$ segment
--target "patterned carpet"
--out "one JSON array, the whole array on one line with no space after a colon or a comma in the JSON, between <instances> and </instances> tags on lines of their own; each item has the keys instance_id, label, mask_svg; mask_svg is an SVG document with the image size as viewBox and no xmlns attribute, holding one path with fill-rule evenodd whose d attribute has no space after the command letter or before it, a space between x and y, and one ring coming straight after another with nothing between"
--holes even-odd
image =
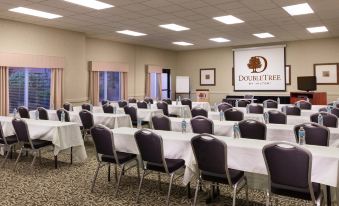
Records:
<instances>
[{"instance_id":1,"label":"patterned carpet","mask_svg":"<svg viewBox=\"0 0 339 206\"><path fill-rule=\"evenodd\" d=\"M107 167L102 168L99 173L94 192L90 192L91 182L97 165L94 146L91 142L86 142L86 149L89 157L85 163L69 165L69 152L65 151L58 156L59 160L59 169L54 169L54 164L52 151L46 151L42 153L42 164L37 160L33 172L29 167L33 156L23 157L16 172L13 172L14 160L9 160L4 168L0 168L0 205L8 206L13 205L19 206L24 205L111 205L136 205L136 195L139 182L136 173L136 169L130 170L123 175L118 197L114 199L115 185L114 175L112 174L111 182L107 182ZM159 192L157 181L157 174L146 177L142 190L140 205L157 206L165 204L169 180L164 174L162 177L162 190ZM191 200L187 198L187 194L186 187L181 185L181 179L180 178L174 182L170 199L171 205L191 205ZM265 195L263 190L249 189L249 195L250 205L257 206L265 204ZM221 196L209 205L231 205L232 199L229 187L221 187ZM288 198L283 198L279 197L279 205L308 205L310 203ZM245 191L238 194L237 205L245 205ZM207 196L207 192L199 192L199 205L206 205L205 200ZM191 194L194 195L195 181L191 185ZM0 160L3 160L1 156Z\"/></svg>"}]
</instances>

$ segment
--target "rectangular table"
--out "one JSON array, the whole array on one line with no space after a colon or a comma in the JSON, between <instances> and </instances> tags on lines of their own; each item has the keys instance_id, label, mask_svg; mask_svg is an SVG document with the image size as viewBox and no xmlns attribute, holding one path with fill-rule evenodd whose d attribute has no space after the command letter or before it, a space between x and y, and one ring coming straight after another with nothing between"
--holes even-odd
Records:
<instances>
[{"instance_id":1,"label":"rectangular table","mask_svg":"<svg viewBox=\"0 0 339 206\"><path fill-rule=\"evenodd\" d=\"M55 147L54 148L54 156L58 155L60 151L73 147L73 162L80 162L84 161L87 157L83 139L78 124L70 122L50 121L43 120L23 119L26 121L30 135L31 139L40 139L44 140L51 141ZM12 123L12 117L8 117L0 116L0 120L5 136L14 135L15 133Z\"/></svg>"},{"instance_id":2,"label":"rectangular table","mask_svg":"<svg viewBox=\"0 0 339 206\"><path fill-rule=\"evenodd\" d=\"M308 117L309 117L313 114L318 112L319 111L311 110L301 110L301 116ZM243 112L244 114L248 112L247 111L246 107L234 107L234 108L239 110ZM265 108L264 111L265 112L272 110L277 110L281 112L283 110L279 109L281 110L274 108Z\"/></svg>"}]
</instances>

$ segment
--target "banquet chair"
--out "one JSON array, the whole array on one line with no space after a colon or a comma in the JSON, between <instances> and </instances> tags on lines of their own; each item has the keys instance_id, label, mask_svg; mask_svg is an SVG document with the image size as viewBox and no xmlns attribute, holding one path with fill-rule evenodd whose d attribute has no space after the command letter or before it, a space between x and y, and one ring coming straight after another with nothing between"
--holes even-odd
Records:
<instances>
[{"instance_id":1,"label":"banquet chair","mask_svg":"<svg viewBox=\"0 0 339 206\"><path fill-rule=\"evenodd\" d=\"M161 182L160 177L160 173L164 173L168 175L170 179L169 187L166 201L166 205L169 205L169 200L173 181L175 180L174 177L177 172L185 167L185 160L181 159L170 159L164 157L163 140L161 136L149 130L143 129L136 132L134 136L137 144L138 150L142 160L143 173L141 178L137 195L137 203L139 203L139 199L142 185L144 177L151 173L153 171L158 173L159 189ZM180 174L176 179L182 176L184 174Z\"/></svg>"},{"instance_id":2,"label":"banquet chair","mask_svg":"<svg viewBox=\"0 0 339 206\"><path fill-rule=\"evenodd\" d=\"M191 144L192 148L198 167L198 175L195 193L193 205L196 206L196 201L198 194L199 188L205 181L211 183L211 186L218 186L221 184L230 185L233 191L233 206L237 205L236 204L236 196L239 191L244 187L246 187L246 199L248 204L248 188L246 176L245 176L243 171L232 169L228 167L227 154L227 147L226 143L218 139L211 135L207 134L199 134L201 135L194 136L191 140Z\"/></svg>"},{"instance_id":3,"label":"banquet chair","mask_svg":"<svg viewBox=\"0 0 339 206\"><path fill-rule=\"evenodd\" d=\"M295 106L286 106L282 107L282 113L283 111L286 115L301 116L301 109L299 107Z\"/></svg>"},{"instance_id":4,"label":"banquet chair","mask_svg":"<svg viewBox=\"0 0 339 206\"><path fill-rule=\"evenodd\" d=\"M263 101L263 104L265 108L278 108L278 102L274 100L270 99L266 99L268 100Z\"/></svg>"},{"instance_id":5,"label":"banquet chair","mask_svg":"<svg viewBox=\"0 0 339 206\"><path fill-rule=\"evenodd\" d=\"M223 102L224 103L221 103L217 106L218 108L219 113L220 111L224 112L228 109L233 108L233 106L231 104Z\"/></svg>"},{"instance_id":6,"label":"banquet chair","mask_svg":"<svg viewBox=\"0 0 339 206\"><path fill-rule=\"evenodd\" d=\"M312 104L309 102L304 100L300 100L296 102L295 103L296 107L299 103L300 107L298 107L302 110L311 110L312 108Z\"/></svg>"},{"instance_id":7,"label":"banquet chair","mask_svg":"<svg viewBox=\"0 0 339 206\"><path fill-rule=\"evenodd\" d=\"M115 197L117 197L121 180L122 175L131 168L136 167L139 179L140 179L139 162L136 154L121 152L117 151L115 147L114 136L111 130L104 126L99 124L99 125L94 126L91 130L92 137L95 145L96 151L96 155L98 164L96 170L92 183L91 188L91 192L93 192L98 173L101 167L108 166L108 181L110 181L110 167L112 163L115 168L115 174L116 186ZM118 166L121 170L118 178ZM132 162L136 163L132 165L128 164ZM128 168L125 167L128 166Z\"/></svg>"},{"instance_id":8,"label":"banquet chair","mask_svg":"<svg viewBox=\"0 0 339 206\"><path fill-rule=\"evenodd\" d=\"M335 115L339 118L339 108L333 108L331 111L331 113Z\"/></svg>"},{"instance_id":9,"label":"banquet chair","mask_svg":"<svg viewBox=\"0 0 339 206\"><path fill-rule=\"evenodd\" d=\"M153 99L149 97L145 97L144 100L144 102L152 104L154 103Z\"/></svg>"},{"instance_id":10,"label":"banquet chair","mask_svg":"<svg viewBox=\"0 0 339 206\"><path fill-rule=\"evenodd\" d=\"M325 146L329 146L330 132L330 130L326 127L313 122L311 122L309 123L300 124L295 126L294 127L294 131L295 137L297 144L299 141L299 139L298 132L301 126L305 131L305 143L311 145Z\"/></svg>"},{"instance_id":11,"label":"banquet chair","mask_svg":"<svg viewBox=\"0 0 339 206\"><path fill-rule=\"evenodd\" d=\"M169 111L167 102L161 101L162 102L157 102L157 104L156 104L158 109L162 109L164 114L165 115L171 117L178 117L178 116L174 114L170 114Z\"/></svg>"},{"instance_id":12,"label":"banquet chair","mask_svg":"<svg viewBox=\"0 0 339 206\"><path fill-rule=\"evenodd\" d=\"M185 98L181 100L181 104L184 105L188 105L191 111L192 109L192 100L188 99L189 98Z\"/></svg>"},{"instance_id":13,"label":"banquet chair","mask_svg":"<svg viewBox=\"0 0 339 206\"><path fill-rule=\"evenodd\" d=\"M4 159L2 163L1 162L1 167L4 167L9 155L13 153L14 146L18 143L17 136L15 135L6 136L4 135L1 123L0 121L0 147L1 147L5 148L3 150L4 152L8 151L6 152L8 153L4 153Z\"/></svg>"},{"instance_id":14,"label":"banquet chair","mask_svg":"<svg viewBox=\"0 0 339 206\"><path fill-rule=\"evenodd\" d=\"M323 107L319 109L318 112L327 112L327 107Z\"/></svg>"},{"instance_id":15,"label":"banquet chair","mask_svg":"<svg viewBox=\"0 0 339 206\"><path fill-rule=\"evenodd\" d=\"M18 106L18 111L19 115L21 118L25 118L29 119L30 117L29 111L26 107L22 106L20 106L19 108Z\"/></svg>"},{"instance_id":16,"label":"banquet chair","mask_svg":"<svg viewBox=\"0 0 339 206\"><path fill-rule=\"evenodd\" d=\"M93 114L89 111L85 109L83 109L83 110L79 112L79 114L82 124L82 135L85 140L86 135L89 134L90 134L91 129L94 125L94 121Z\"/></svg>"},{"instance_id":17,"label":"banquet chair","mask_svg":"<svg viewBox=\"0 0 339 206\"><path fill-rule=\"evenodd\" d=\"M82 109L83 110L91 111L92 105L88 103L84 103L84 105L83 103L81 107Z\"/></svg>"},{"instance_id":18,"label":"banquet chair","mask_svg":"<svg viewBox=\"0 0 339 206\"><path fill-rule=\"evenodd\" d=\"M311 122L319 123L318 122L318 116L319 114L322 115L323 119L323 124L325 127L329 127L338 128L338 117L335 115L325 112L320 112L318 113L312 114L310 117Z\"/></svg>"},{"instance_id":19,"label":"banquet chair","mask_svg":"<svg viewBox=\"0 0 339 206\"><path fill-rule=\"evenodd\" d=\"M162 114L157 114L159 115L156 115L152 117L152 121L153 129L158 130L170 131L172 130L171 127L171 121L167 116Z\"/></svg>"},{"instance_id":20,"label":"banquet chair","mask_svg":"<svg viewBox=\"0 0 339 206\"><path fill-rule=\"evenodd\" d=\"M204 133L209 134L214 134L214 125L213 121L203 116L196 116L190 120L190 123L192 128L192 132L195 133L200 134Z\"/></svg>"},{"instance_id":21,"label":"banquet chair","mask_svg":"<svg viewBox=\"0 0 339 206\"><path fill-rule=\"evenodd\" d=\"M137 108L136 108L132 106L125 106L124 109L125 114L130 115L131 121L132 121L132 125L136 127L137 125L137 119L138 121L137 112ZM148 123L144 121L141 121L141 125L147 125Z\"/></svg>"},{"instance_id":22,"label":"banquet chair","mask_svg":"<svg viewBox=\"0 0 339 206\"><path fill-rule=\"evenodd\" d=\"M42 120L49 120L48 112L45 108L41 107L38 107L37 109L39 113L39 119Z\"/></svg>"},{"instance_id":23,"label":"banquet chair","mask_svg":"<svg viewBox=\"0 0 339 206\"><path fill-rule=\"evenodd\" d=\"M109 100L102 100L101 103L101 105L105 105L110 103Z\"/></svg>"},{"instance_id":24,"label":"banquet chair","mask_svg":"<svg viewBox=\"0 0 339 206\"><path fill-rule=\"evenodd\" d=\"M248 107L248 111L249 113L258 114L263 114L264 110L263 106L262 106L258 104L249 104Z\"/></svg>"},{"instance_id":25,"label":"banquet chair","mask_svg":"<svg viewBox=\"0 0 339 206\"><path fill-rule=\"evenodd\" d=\"M129 98L128 101L128 103L137 103L137 102L136 98Z\"/></svg>"},{"instance_id":26,"label":"banquet chair","mask_svg":"<svg viewBox=\"0 0 339 206\"><path fill-rule=\"evenodd\" d=\"M312 154L307 149L295 144L284 142L277 142L268 144L263 147L262 151L265 162L268 175L268 187L266 195L266 205L269 206L272 194L296 198L311 201L313 205L322 205L323 194L321 189L321 185L318 183L311 182L312 164Z\"/></svg>"},{"instance_id":27,"label":"banquet chair","mask_svg":"<svg viewBox=\"0 0 339 206\"><path fill-rule=\"evenodd\" d=\"M240 121L244 119L244 113L241 111L234 108L231 108L229 109L224 112L225 120L232 121Z\"/></svg>"},{"instance_id":28,"label":"banquet chair","mask_svg":"<svg viewBox=\"0 0 339 206\"><path fill-rule=\"evenodd\" d=\"M261 122L254 120L247 119L239 122L239 126L240 134L241 138L254 139L262 140L266 140L267 128L265 124Z\"/></svg>"},{"instance_id":29,"label":"banquet chair","mask_svg":"<svg viewBox=\"0 0 339 206\"><path fill-rule=\"evenodd\" d=\"M63 111L65 115L65 122L70 122L70 117L69 112L65 109L62 108L57 110L57 115L60 122L61 120L61 115Z\"/></svg>"},{"instance_id":30,"label":"banquet chair","mask_svg":"<svg viewBox=\"0 0 339 206\"><path fill-rule=\"evenodd\" d=\"M104 113L109 113L113 114L114 110L113 106L108 104L104 104L103 107L102 105Z\"/></svg>"},{"instance_id":31,"label":"banquet chair","mask_svg":"<svg viewBox=\"0 0 339 206\"><path fill-rule=\"evenodd\" d=\"M208 116L208 111L204 109L199 107L196 107L191 110L192 116L193 118L197 116L203 116L207 118Z\"/></svg>"},{"instance_id":32,"label":"banquet chair","mask_svg":"<svg viewBox=\"0 0 339 206\"><path fill-rule=\"evenodd\" d=\"M268 116L268 122L271 124L287 124L287 115L277 110L271 110L267 112Z\"/></svg>"},{"instance_id":33,"label":"banquet chair","mask_svg":"<svg viewBox=\"0 0 339 206\"><path fill-rule=\"evenodd\" d=\"M69 103L67 102L63 104L63 108L68 111L72 111L73 109L73 107L71 103Z\"/></svg>"},{"instance_id":34,"label":"banquet chair","mask_svg":"<svg viewBox=\"0 0 339 206\"><path fill-rule=\"evenodd\" d=\"M16 170L19 161L22 153L24 151L31 151L33 154L33 159L31 163L31 168L32 170L37 156L39 155L40 160L41 162L41 150L47 147L53 146L52 142L50 141L43 140L39 139L31 139L27 124L24 119L18 119L16 118L12 120L12 124L14 128L20 147L20 150L16 160L14 169ZM56 157L54 161L57 161Z\"/></svg>"},{"instance_id":35,"label":"banquet chair","mask_svg":"<svg viewBox=\"0 0 339 206\"><path fill-rule=\"evenodd\" d=\"M118 104L120 108L122 108L128 105L128 102L124 100L120 100L119 102L118 100Z\"/></svg>"},{"instance_id":36,"label":"banquet chair","mask_svg":"<svg viewBox=\"0 0 339 206\"><path fill-rule=\"evenodd\" d=\"M244 99L253 99L254 97L254 95L250 94L245 94L244 97Z\"/></svg>"},{"instance_id":37,"label":"banquet chair","mask_svg":"<svg viewBox=\"0 0 339 206\"><path fill-rule=\"evenodd\" d=\"M146 109L147 109L147 103L144 101L138 101L137 104L137 108Z\"/></svg>"},{"instance_id":38,"label":"banquet chair","mask_svg":"<svg viewBox=\"0 0 339 206\"><path fill-rule=\"evenodd\" d=\"M238 107L247 107L248 104L251 104L251 101L243 99L239 99L241 100L238 100Z\"/></svg>"},{"instance_id":39,"label":"banquet chair","mask_svg":"<svg viewBox=\"0 0 339 206\"><path fill-rule=\"evenodd\" d=\"M163 99L162 101L166 102L168 105L172 105L172 100L170 99Z\"/></svg>"}]
</instances>

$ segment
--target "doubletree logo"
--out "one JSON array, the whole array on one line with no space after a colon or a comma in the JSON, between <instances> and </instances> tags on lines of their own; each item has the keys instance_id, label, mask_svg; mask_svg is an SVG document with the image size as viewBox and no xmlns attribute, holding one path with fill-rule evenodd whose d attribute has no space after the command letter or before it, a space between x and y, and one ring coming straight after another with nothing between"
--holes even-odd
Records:
<instances>
[{"instance_id":1,"label":"doubletree logo","mask_svg":"<svg viewBox=\"0 0 339 206\"><path fill-rule=\"evenodd\" d=\"M260 73L266 70L267 66L267 62L266 58L265 58L261 56L254 56L252 57L251 57L248 64L247 65L250 70L252 70L251 74L252 73Z\"/></svg>"}]
</instances>

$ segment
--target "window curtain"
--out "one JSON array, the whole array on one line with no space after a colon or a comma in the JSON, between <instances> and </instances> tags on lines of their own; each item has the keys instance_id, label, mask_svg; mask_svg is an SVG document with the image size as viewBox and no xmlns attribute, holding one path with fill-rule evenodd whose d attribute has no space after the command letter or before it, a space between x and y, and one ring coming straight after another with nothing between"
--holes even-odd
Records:
<instances>
[{"instance_id":1,"label":"window curtain","mask_svg":"<svg viewBox=\"0 0 339 206\"><path fill-rule=\"evenodd\" d=\"M128 97L128 73L126 72L122 72L121 75L121 88L120 86L121 90L121 99L127 99Z\"/></svg>"},{"instance_id":2,"label":"window curtain","mask_svg":"<svg viewBox=\"0 0 339 206\"><path fill-rule=\"evenodd\" d=\"M99 105L99 71L91 71L90 74L90 89L89 87L90 95L90 102L94 105Z\"/></svg>"},{"instance_id":3,"label":"window curtain","mask_svg":"<svg viewBox=\"0 0 339 206\"><path fill-rule=\"evenodd\" d=\"M9 68L5 66L0 66L0 115L3 116L7 116L9 111L9 78Z\"/></svg>"},{"instance_id":4,"label":"window curtain","mask_svg":"<svg viewBox=\"0 0 339 206\"><path fill-rule=\"evenodd\" d=\"M147 72L146 71L145 81L145 85L146 83L145 88L145 97L150 97L151 91L149 90L151 90L150 86L151 78L151 73Z\"/></svg>"},{"instance_id":5,"label":"window curtain","mask_svg":"<svg viewBox=\"0 0 339 206\"><path fill-rule=\"evenodd\" d=\"M158 73L156 74L158 86L157 97L157 99L158 97L160 101L162 98L162 73Z\"/></svg>"},{"instance_id":6,"label":"window curtain","mask_svg":"<svg viewBox=\"0 0 339 206\"><path fill-rule=\"evenodd\" d=\"M52 68L51 71L51 84L50 99L51 109L57 109L62 107L63 95L62 89L63 83L63 69L61 68Z\"/></svg>"}]
</instances>

